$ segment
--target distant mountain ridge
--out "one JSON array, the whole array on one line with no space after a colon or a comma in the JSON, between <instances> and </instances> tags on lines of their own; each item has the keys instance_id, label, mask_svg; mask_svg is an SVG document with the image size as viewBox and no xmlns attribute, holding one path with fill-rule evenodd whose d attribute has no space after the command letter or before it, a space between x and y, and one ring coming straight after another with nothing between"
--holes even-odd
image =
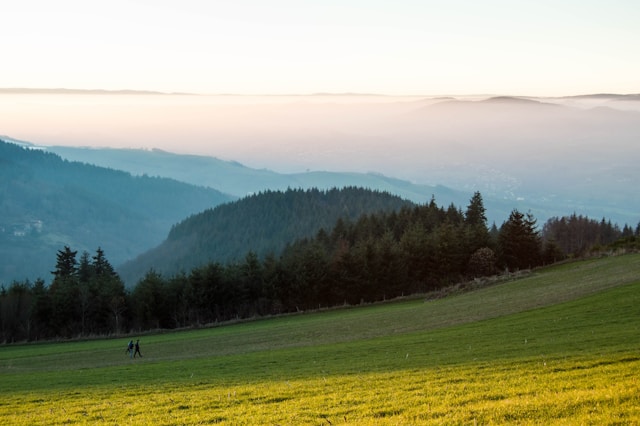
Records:
<instances>
[{"instance_id":1,"label":"distant mountain ridge","mask_svg":"<svg viewBox=\"0 0 640 426\"><path fill-rule=\"evenodd\" d=\"M34 279L41 278L49 282L56 259L56 252L67 245L80 253L85 250L92 253L100 246L111 261L115 266L160 243L167 235L172 225L185 217L235 198L209 188L195 186L167 178L140 176L135 177L126 172L64 160L57 155L25 144L19 145L0 140L0 248L0 284L8 284L13 280Z\"/></svg>"},{"instance_id":2,"label":"distant mountain ridge","mask_svg":"<svg viewBox=\"0 0 640 426\"><path fill-rule=\"evenodd\" d=\"M265 169L255 169L247 167L236 161L226 161L213 157L197 155L177 154L157 149L148 150L132 149L93 148L51 146L44 148L67 159L126 171L135 175L143 175L168 177L185 182L214 188L237 197L241 197L265 190L284 190L288 188L317 189L330 189L334 187L355 186L386 191L417 201L426 201L433 195L437 197L441 192L447 202L454 191L443 186L416 185L409 182L375 173L313 171L284 174Z\"/></svg>"},{"instance_id":3,"label":"distant mountain ridge","mask_svg":"<svg viewBox=\"0 0 640 426\"><path fill-rule=\"evenodd\" d=\"M157 149L151 150L49 146L44 148L67 159L126 171L135 175L162 176L197 185L210 187L236 198L240 198L266 190L309 189L316 188L322 190L346 187L357 187L387 192L417 203L425 203L434 197L440 205L449 205L464 206L474 191L459 191L443 185L431 185L417 184L376 173L312 171L301 173L283 174L264 169L255 169L247 167L235 161L227 161L208 156L177 154ZM541 213L535 206L485 195L489 221L501 223L515 206Z\"/></svg>"}]
</instances>

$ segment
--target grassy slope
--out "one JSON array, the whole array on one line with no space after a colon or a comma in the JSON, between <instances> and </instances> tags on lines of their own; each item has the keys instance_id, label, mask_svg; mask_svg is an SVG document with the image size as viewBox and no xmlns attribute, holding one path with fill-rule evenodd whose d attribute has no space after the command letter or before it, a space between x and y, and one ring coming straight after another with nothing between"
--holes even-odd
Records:
<instances>
[{"instance_id":1,"label":"grassy slope","mask_svg":"<svg viewBox=\"0 0 640 426\"><path fill-rule=\"evenodd\" d=\"M278 423L321 423L325 420L366 424L452 422L599 422L613 417L624 422L640 420L640 385L633 374L640 366L640 255L628 255L557 266L537 272L521 279L435 301L414 300L352 309L285 317L217 328L142 337L144 359L132 361L124 356L125 339L6 347L0 349L0 421L14 422L28 417L30 423L51 422L51 412L59 422L96 420L165 423L181 422Z\"/></svg>"}]
</instances>

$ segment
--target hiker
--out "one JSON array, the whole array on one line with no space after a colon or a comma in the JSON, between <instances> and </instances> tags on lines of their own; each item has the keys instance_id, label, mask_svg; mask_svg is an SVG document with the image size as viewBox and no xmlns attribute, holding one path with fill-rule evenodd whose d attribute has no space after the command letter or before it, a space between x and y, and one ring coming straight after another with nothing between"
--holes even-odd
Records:
<instances>
[{"instance_id":1,"label":"hiker","mask_svg":"<svg viewBox=\"0 0 640 426\"><path fill-rule=\"evenodd\" d=\"M140 354L139 340L136 340L135 347L135 351L133 356L135 359L136 354L142 357L141 352Z\"/></svg>"},{"instance_id":2,"label":"hiker","mask_svg":"<svg viewBox=\"0 0 640 426\"><path fill-rule=\"evenodd\" d=\"M133 351L134 347L133 340L130 340L130 341L127 346L126 353L129 353L130 358L133 358L134 353Z\"/></svg>"}]
</instances>

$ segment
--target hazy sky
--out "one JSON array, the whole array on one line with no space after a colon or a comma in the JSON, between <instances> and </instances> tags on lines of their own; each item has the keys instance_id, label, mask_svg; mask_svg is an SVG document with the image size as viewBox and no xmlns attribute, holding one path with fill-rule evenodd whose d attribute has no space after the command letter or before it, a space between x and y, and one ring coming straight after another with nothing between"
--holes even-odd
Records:
<instances>
[{"instance_id":1,"label":"hazy sky","mask_svg":"<svg viewBox=\"0 0 640 426\"><path fill-rule=\"evenodd\" d=\"M569 95L601 92L640 93L640 1L636 0L304 0L121 0L101 1L79 0L22 0L2 2L0 33L1 70L0 87L157 90L167 92L266 94L333 92L351 92L408 95L473 94Z\"/></svg>"}]
</instances>

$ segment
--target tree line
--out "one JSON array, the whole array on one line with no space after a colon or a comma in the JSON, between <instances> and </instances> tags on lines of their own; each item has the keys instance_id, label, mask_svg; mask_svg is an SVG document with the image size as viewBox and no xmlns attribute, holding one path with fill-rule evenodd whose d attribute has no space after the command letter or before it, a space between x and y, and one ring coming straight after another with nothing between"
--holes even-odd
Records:
<instances>
[{"instance_id":1,"label":"tree line","mask_svg":"<svg viewBox=\"0 0 640 426\"><path fill-rule=\"evenodd\" d=\"M603 218L599 221L580 215L573 214L567 217L552 217L543 225L542 234L546 239L553 240L565 254L573 256L580 256L585 254L590 250L599 246L606 246L621 239L631 239L635 236L640 235L640 222L637 226L635 230L626 223L622 229L617 225Z\"/></svg>"},{"instance_id":2,"label":"tree line","mask_svg":"<svg viewBox=\"0 0 640 426\"><path fill-rule=\"evenodd\" d=\"M77 252L68 247L58 251L52 283L47 287L43 281L15 283L0 291L0 317L1 341L6 342L110 334L164 328L188 327L250 317L270 315L349 304L369 303L406 295L429 292L464 280L552 263L563 259L575 249L576 233L591 230L580 238L583 244L604 245L623 238L637 249L640 226L633 233L627 226L622 230L605 221L597 222L576 216L550 219L540 231L532 214L514 210L499 228L495 225L488 227L481 194L476 192L464 211L452 205L446 208L438 206L433 199L424 205L404 206L395 211L364 214L356 220L340 219L329 229L322 228L313 236L290 243L282 252L260 256L251 250L241 261L212 262L167 277L151 269L128 291L99 247L93 257L84 251L77 259ZM594 238L591 227L596 225L598 238Z\"/></svg>"},{"instance_id":3,"label":"tree line","mask_svg":"<svg viewBox=\"0 0 640 426\"><path fill-rule=\"evenodd\" d=\"M57 253L56 269L52 272L54 277L50 285L46 286L43 279L37 279L33 284L28 281L12 283L8 289L0 288L0 330L3 342L75 337L80 336L117 334L128 329L130 322L129 310L130 296L122 281L106 257L102 249L98 248L92 257L86 250L77 259L77 252L66 246Z\"/></svg>"}]
</instances>

